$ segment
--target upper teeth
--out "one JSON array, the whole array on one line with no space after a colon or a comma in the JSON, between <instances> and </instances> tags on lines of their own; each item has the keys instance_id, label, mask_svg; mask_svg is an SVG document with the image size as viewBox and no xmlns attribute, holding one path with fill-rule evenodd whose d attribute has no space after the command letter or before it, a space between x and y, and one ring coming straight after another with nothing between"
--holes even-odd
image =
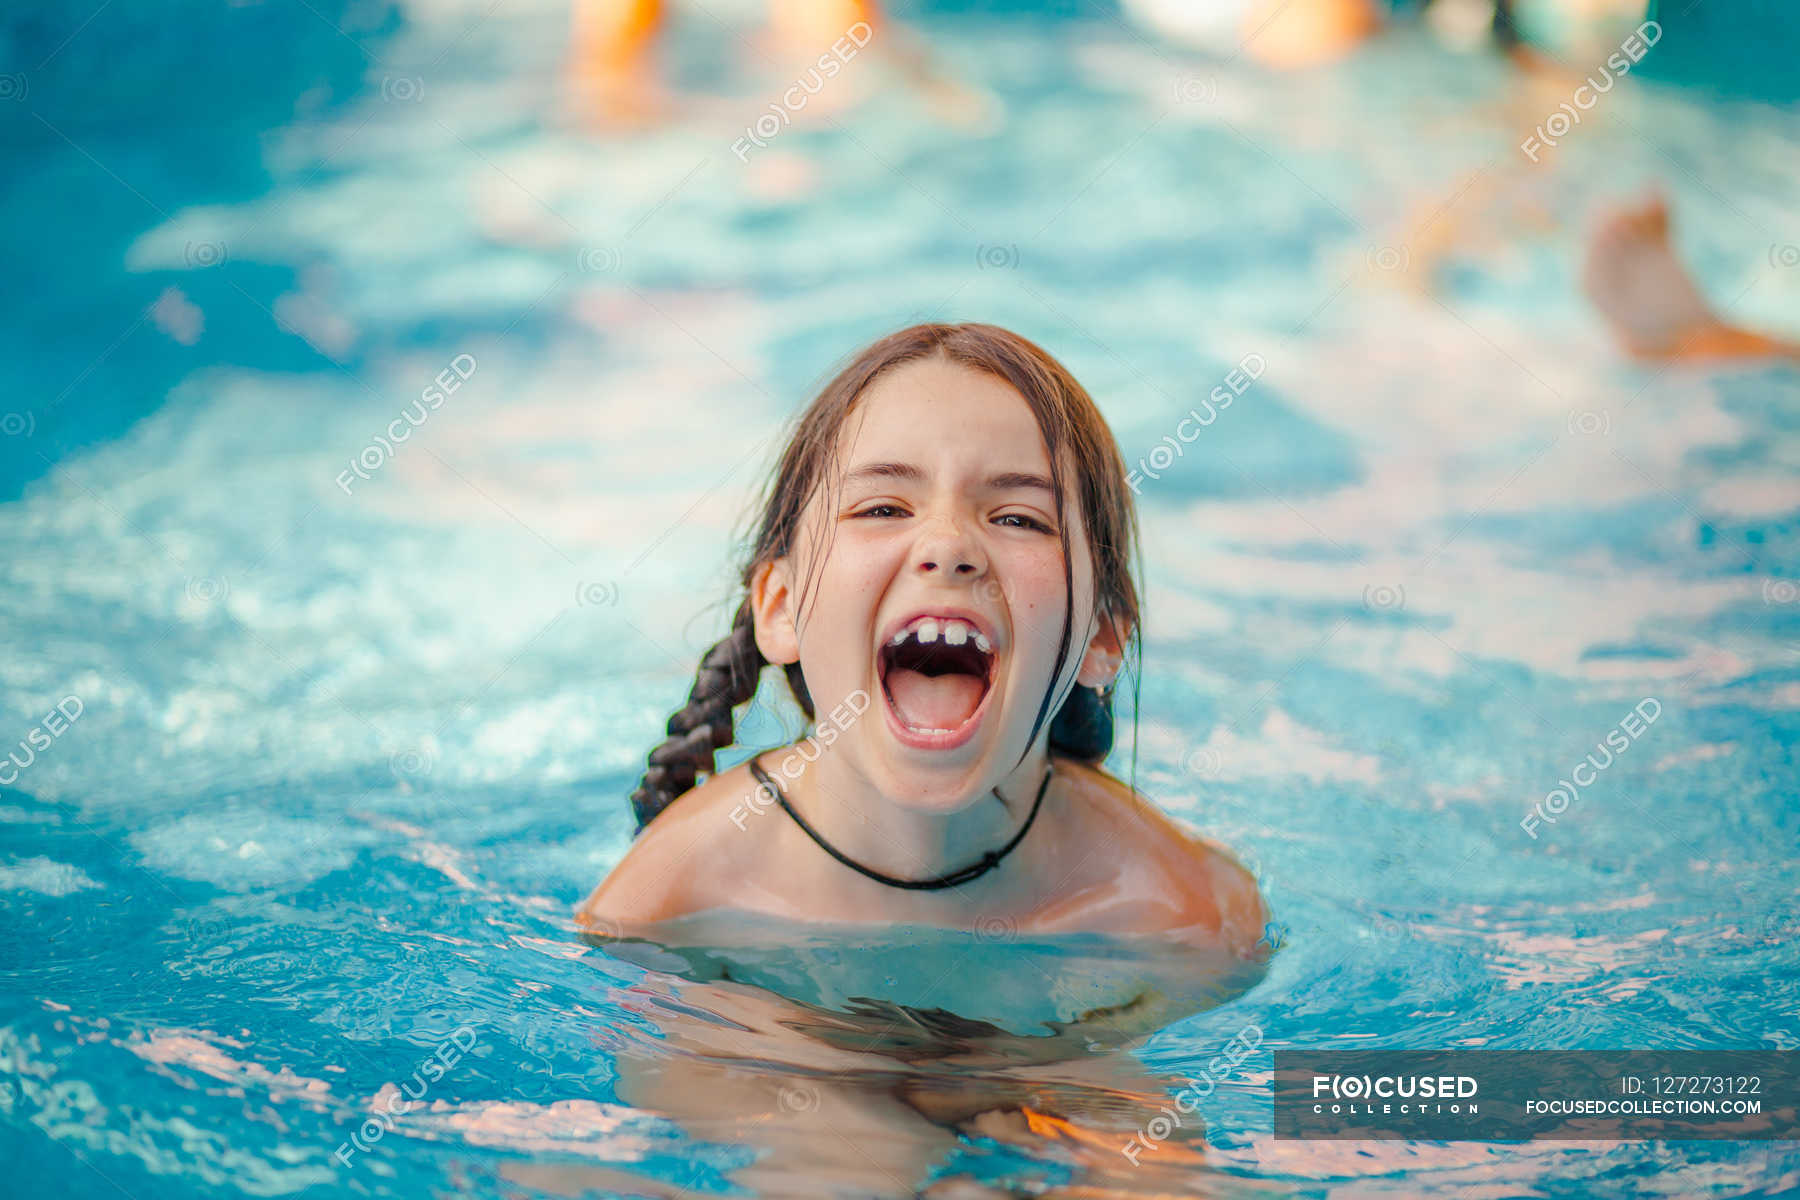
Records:
<instances>
[{"instance_id":1,"label":"upper teeth","mask_svg":"<svg viewBox=\"0 0 1800 1200\"><path fill-rule=\"evenodd\" d=\"M991 643L987 637L968 623L954 618L942 620L926 616L914 622L895 633L890 641L891 645L898 645L915 636L919 642L928 644L936 641L941 631L947 645L962 645L972 637L977 649L984 654L992 652Z\"/></svg>"}]
</instances>

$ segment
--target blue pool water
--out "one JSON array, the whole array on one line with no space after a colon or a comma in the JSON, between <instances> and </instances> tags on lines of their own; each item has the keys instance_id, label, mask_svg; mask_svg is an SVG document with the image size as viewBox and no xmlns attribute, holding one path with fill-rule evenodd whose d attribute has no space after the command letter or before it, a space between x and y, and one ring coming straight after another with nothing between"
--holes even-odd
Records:
<instances>
[{"instance_id":1,"label":"blue pool water","mask_svg":"<svg viewBox=\"0 0 1800 1200\"><path fill-rule=\"evenodd\" d=\"M1289 1144L1272 1138L1268 1057L1275 1047L1800 1048L1795 762L1800 716L1800 375L1790 369L1654 370L1623 363L1573 287L1579 233L1598 204L1660 180L1707 290L1740 319L1800 332L1795 115L1728 97L1626 86L1534 171L1516 145L1547 108L1511 95L1499 67L1399 35L1338 70L1281 81L1145 40L1104 11L918 13L943 59L998 107L961 128L893 92L786 130L741 162L731 145L789 82L741 41L747 5L688 11L666 65L704 95L676 128L596 138L558 106L563 11L443 0L398 11L372 4L50 9L5 24L8 250L0 488L0 745L30 763L0 787L0 1151L19 1196L904 1194L909 1170L1033 1194L1062 1185L1110 1195L1775 1196L1800 1191L1794 1143ZM745 507L781 426L840 356L889 329L923 318L995 320L1045 344L1096 394L1143 486L1148 640L1136 745L1139 789L1237 851L1262 877L1281 943L1260 979L1141 944L917 931L706 929L699 950L586 946L569 912L628 845L627 792L723 619ZM1252 1028L1257 1048L1144 1167L1018 1125L1022 1103L1125 1136ZM1151 986L1170 1001L1116 1044L1057 1035L1058 1024ZM1183 415L1251 354L1267 368L1178 458L1154 457ZM799 715L770 684L739 726L746 748L796 736ZM1590 784L1556 790L1647 699L1654 715ZM446 370L458 386L391 452L374 438ZM844 74L845 102L882 79L873 59Z\"/></svg>"}]
</instances>

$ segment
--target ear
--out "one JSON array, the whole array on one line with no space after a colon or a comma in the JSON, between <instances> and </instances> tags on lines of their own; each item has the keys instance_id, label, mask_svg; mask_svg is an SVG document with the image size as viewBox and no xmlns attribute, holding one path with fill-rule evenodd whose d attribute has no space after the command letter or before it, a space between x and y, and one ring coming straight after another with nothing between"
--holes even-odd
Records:
<instances>
[{"instance_id":1,"label":"ear","mask_svg":"<svg viewBox=\"0 0 1800 1200\"><path fill-rule=\"evenodd\" d=\"M790 558L785 556L758 566L752 575L750 596L756 643L763 656L770 664L783 665L797 662L800 656L794 611L797 599L794 591Z\"/></svg>"},{"instance_id":2,"label":"ear","mask_svg":"<svg viewBox=\"0 0 1800 1200\"><path fill-rule=\"evenodd\" d=\"M1087 645L1077 676L1077 683L1083 686L1099 688L1112 685L1123 665L1124 646L1129 637L1130 629L1121 629L1120 624L1108 613L1102 611L1099 615L1099 626Z\"/></svg>"}]
</instances>

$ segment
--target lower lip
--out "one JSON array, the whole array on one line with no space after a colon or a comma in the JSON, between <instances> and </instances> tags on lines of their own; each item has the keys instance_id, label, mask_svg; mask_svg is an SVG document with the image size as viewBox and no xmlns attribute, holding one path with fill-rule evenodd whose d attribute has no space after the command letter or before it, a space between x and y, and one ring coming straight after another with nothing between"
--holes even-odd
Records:
<instances>
[{"instance_id":1,"label":"lower lip","mask_svg":"<svg viewBox=\"0 0 1800 1200\"><path fill-rule=\"evenodd\" d=\"M926 733L910 728L899 718L887 693L885 682L878 676L883 708L889 729L903 745L920 750L943 751L958 748L971 740L981 723L996 689L992 680L977 707L961 725L946 731Z\"/></svg>"}]
</instances>

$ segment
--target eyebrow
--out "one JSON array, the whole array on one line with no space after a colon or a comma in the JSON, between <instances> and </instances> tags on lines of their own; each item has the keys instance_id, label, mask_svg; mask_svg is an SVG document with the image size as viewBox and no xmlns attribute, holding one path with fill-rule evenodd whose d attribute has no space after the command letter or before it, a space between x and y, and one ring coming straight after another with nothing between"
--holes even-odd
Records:
<instances>
[{"instance_id":1,"label":"eyebrow","mask_svg":"<svg viewBox=\"0 0 1800 1200\"><path fill-rule=\"evenodd\" d=\"M843 480L845 486L866 480L890 478L924 483L926 473L915 464L889 461L865 464L848 471ZM1037 473L1013 471L994 474L984 482L988 490L1038 489L1054 493L1053 485L1047 477Z\"/></svg>"}]
</instances>

